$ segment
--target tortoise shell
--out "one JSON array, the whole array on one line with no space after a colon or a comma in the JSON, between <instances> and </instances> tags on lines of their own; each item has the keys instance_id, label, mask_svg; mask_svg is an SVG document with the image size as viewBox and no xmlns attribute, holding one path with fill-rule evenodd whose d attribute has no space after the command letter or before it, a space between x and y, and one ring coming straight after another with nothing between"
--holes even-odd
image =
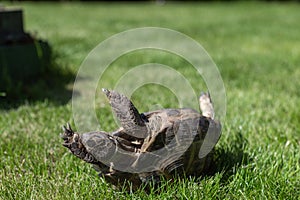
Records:
<instances>
[{"instance_id":1,"label":"tortoise shell","mask_svg":"<svg viewBox=\"0 0 300 200\"><path fill-rule=\"evenodd\" d=\"M202 115L195 110L189 108L175 109L163 109L140 114L137 109L127 97L115 91L111 91L103 89L118 120L120 121L121 127L117 130L111 133L100 131L79 134L73 131L69 125L63 128L64 130L62 137L64 141L63 145L70 149L73 154L83 160L94 165L95 169L109 182L115 185L119 185L129 180L136 187L151 180L158 182L162 176L167 179L174 177L176 175L190 175L199 176L204 170L208 168L210 163L214 144L207 142L204 144L205 137L209 142L210 135L215 138L219 138L221 131L221 126L219 122L214 119L214 110L209 95L204 92L199 98ZM199 156L202 149L207 152L203 156Z\"/></svg>"}]
</instances>

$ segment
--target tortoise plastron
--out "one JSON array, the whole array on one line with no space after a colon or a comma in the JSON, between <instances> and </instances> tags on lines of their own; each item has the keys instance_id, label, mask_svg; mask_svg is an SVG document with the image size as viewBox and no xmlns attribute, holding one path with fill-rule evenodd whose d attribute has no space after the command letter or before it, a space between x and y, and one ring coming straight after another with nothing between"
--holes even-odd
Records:
<instances>
[{"instance_id":1,"label":"tortoise plastron","mask_svg":"<svg viewBox=\"0 0 300 200\"><path fill-rule=\"evenodd\" d=\"M137 109L131 101L125 96L114 91L103 89L118 120L120 121L121 127L117 130L111 133L100 131L95 131L87 133L79 134L73 131L69 124L63 127L63 133L61 136L64 141L63 146L67 147L74 155L88 163L93 164L95 168L106 181L115 185L121 185L128 180L135 188L152 180L158 183L162 175L165 179L169 179L177 175L187 175L199 176L210 164L214 144L210 144L209 149L205 156L199 157L199 152L205 139L210 137L210 134L218 139L221 133L221 126L219 122L214 119L214 109L209 95L203 92L199 99L201 114L194 110L189 108L177 109L163 109L140 114Z\"/></svg>"}]
</instances>

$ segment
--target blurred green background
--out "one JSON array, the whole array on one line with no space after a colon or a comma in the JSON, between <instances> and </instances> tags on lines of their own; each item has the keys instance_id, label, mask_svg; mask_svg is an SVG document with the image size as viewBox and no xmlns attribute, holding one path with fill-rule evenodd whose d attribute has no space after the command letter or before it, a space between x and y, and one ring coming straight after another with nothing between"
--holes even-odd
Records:
<instances>
[{"instance_id":1,"label":"blurred green background","mask_svg":"<svg viewBox=\"0 0 300 200\"><path fill-rule=\"evenodd\" d=\"M0 192L0 199L142 199L164 199L175 198L180 199L219 198L230 199L234 198L249 199L300 199L300 114L299 110L300 100L300 25L300 5L295 2L206 2L170 2L158 3L154 2L125 3L41 2L3 2L6 6L23 8L26 31L49 42L53 52L49 70L29 82L21 83L17 95L11 97L0 95ZM62 147L59 135L61 125L72 121L71 99L73 82L81 63L92 49L102 41L115 34L129 29L148 26L165 27L181 32L193 38L204 47L218 66L225 85L227 96L227 113L223 128L223 134L217 146L211 173L198 179L190 178L165 182L163 191L158 192L154 190L147 195L142 189L134 193L114 190L103 181L91 167L73 156ZM106 73L100 86L111 88L122 74L138 64L153 62L165 64L173 67L190 79L193 87L200 92L205 86L202 80L197 79L192 67L183 59L167 53L146 50L131 53L116 60ZM172 93L166 88L155 85L147 85L134 92L132 99L141 111L146 111L149 105L159 103L166 107L177 107L178 103ZM103 130L110 131L117 127L107 102L100 92L96 97L96 111Z\"/></svg>"}]
</instances>

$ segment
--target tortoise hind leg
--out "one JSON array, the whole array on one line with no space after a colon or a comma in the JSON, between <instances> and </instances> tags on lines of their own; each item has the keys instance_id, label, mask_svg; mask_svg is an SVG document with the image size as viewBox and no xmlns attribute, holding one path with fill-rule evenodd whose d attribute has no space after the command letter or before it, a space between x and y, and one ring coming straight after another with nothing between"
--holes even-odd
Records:
<instances>
[{"instance_id":1,"label":"tortoise hind leg","mask_svg":"<svg viewBox=\"0 0 300 200\"><path fill-rule=\"evenodd\" d=\"M200 108L201 111L203 116L213 119L214 119L214 110L213 106L209 93L206 93L202 92L199 98Z\"/></svg>"},{"instance_id":2,"label":"tortoise hind leg","mask_svg":"<svg viewBox=\"0 0 300 200\"><path fill-rule=\"evenodd\" d=\"M120 122L126 133L132 136L139 138L146 138L148 135L148 131L146 126L143 120L142 115L140 115L137 109L129 99L125 96L114 91L111 91L107 89L102 89L102 90L106 95L109 100L111 106L116 116Z\"/></svg>"}]
</instances>

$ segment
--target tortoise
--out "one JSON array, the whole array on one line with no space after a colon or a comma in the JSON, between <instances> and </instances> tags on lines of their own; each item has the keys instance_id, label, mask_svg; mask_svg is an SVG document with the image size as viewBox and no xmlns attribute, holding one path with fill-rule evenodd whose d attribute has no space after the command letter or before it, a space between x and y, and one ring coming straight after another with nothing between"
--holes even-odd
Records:
<instances>
[{"instance_id":1,"label":"tortoise","mask_svg":"<svg viewBox=\"0 0 300 200\"><path fill-rule=\"evenodd\" d=\"M116 186L120 186L129 181L135 188L153 181L158 184L162 178L167 179L171 179L176 176L198 176L208 169L212 159L213 143L205 156L199 157L199 152L205 138L209 134L218 139L221 133L221 127L220 122L214 119L214 109L210 97L208 93L202 93L199 98L201 114L191 108L169 109L163 109L144 113L140 113L128 97L113 90L102 89L109 101L113 111L122 126L114 132L109 133L102 131L96 131L80 134L73 131L69 123L63 127L63 133L61 136L64 141L63 146L67 147L74 155L88 163L92 163L94 167L107 182Z\"/></svg>"}]
</instances>

